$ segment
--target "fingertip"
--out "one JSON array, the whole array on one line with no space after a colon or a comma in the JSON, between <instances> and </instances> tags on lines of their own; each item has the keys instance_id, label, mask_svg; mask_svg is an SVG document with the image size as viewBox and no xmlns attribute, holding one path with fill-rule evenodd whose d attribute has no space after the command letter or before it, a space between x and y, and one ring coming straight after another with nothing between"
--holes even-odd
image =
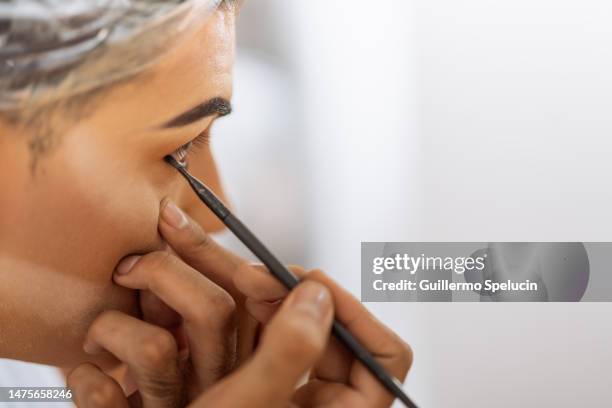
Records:
<instances>
[{"instance_id":1,"label":"fingertip","mask_svg":"<svg viewBox=\"0 0 612 408\"><path fill-rule=\"evenodd\" d=\"M299 278L303 278L309 273L306 269L299 265L294 264L290 264L286 266L291 272Z\"/></svg>"},{"instance_id":2,"label":"fingertip","mask_svg":"<svg viewBox=\"0 0 612 408\"><path fill-rule=\"evenodd\" d=\"M161 201L160 206L158 226L162 235L171 239L176 236L180 237L185 235L190 236L204 235L205 233L201 226L191 218L187 212L178 205L171 199L167 197ZM171 242L168 238L167 242Z\"/></svg>"},{"instance_id":3,"label":"fingertip","mask_svg":"<svg viewBox=\"0 0 612 408\"><path fill-rule=\"evenodd\" d=\"M140 255L131 255L121 260L117 266L115 270L115 275L119 276L122 275L126 275L130 272L141 257Z\"/></svg>"},{"instance_id":4,"label":"fingertip","mask_svg":"<svg viewBox=\"0 0 612 408\"><path fill-rule=\"evenodd\" d=\"M167 224L172 227L178 230L184 229L188 226L190 222L187 216L172 200L168 198L163 200L161 204L160 213L160 219Z\"/></svg>"},{"instance_id":5,"label":"fingertip","mask_svg":"<svg viewBox=\"0 0 612 408\"><path fill-rule=\"evenodd\" d=\"M141 283L140 280L141 280L140 273L137 272L125 274L126 273L120 273L116 270L113 274L112 279L115 284L122 287L135 290L140 289L146 289L146 284Z\"/></svg>"},{"instance_id":6,"label":"fingertip","mask_svg":"<svg viewBox=\"0 0 612 408\"><path fill-rule=\"evenodd\" d=\"M158 230L163 239L167 243L174 253L182 254L183 253L189 254L195 252L207 251L214 248L214 241L207 232L203 229L201 225L192 219L186 212L182 212L186 220L186 224L178 228L167 221L165 216L161 213L158 225ZM169 208L170 204L165 207Z\"/></svg>"}]
</instances>

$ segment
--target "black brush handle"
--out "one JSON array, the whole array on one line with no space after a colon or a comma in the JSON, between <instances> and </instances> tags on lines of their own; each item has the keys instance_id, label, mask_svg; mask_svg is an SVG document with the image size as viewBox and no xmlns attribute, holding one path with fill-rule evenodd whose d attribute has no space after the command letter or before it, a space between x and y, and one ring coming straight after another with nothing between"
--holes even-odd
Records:
<instances>
[{"instance_id":1,"label":"black brush handle","mask_svg":"<svg viewBox=\"0 0 612 408\"><path fill-rule=\"evenodd\" d=\"M268 269L289 291L299 284L300 280L279 261L255 235L237 218L231 212L209 188L192 175L179 163L171 156L166 156L165 160L179 171L187 180L192 188L201 200ZM334 319L332 330L333 333L375 377L378 381L408 408L418 408L411 400L403 390L401 384L394 376L390 375L376 359L340 322Z\"/></svg>"},{"instance_id":2,"label":"black brush handle","mask_svg":"<svg viewBox=\"0 0 612 408\"><path fill-rule=\"evenodd\" d=\"M384 368L374 357L338 320L334 320L332 330L333 333L378 380L389 391L409 408L417 408L416 404L410 400L403 390L400 382L394 377L389 374ZM251 251L269 270L281 283L290 290L300 283L299 279L280 262L243 223L232 214L230 212L222 221Z\"/></svg>"}]
</instances>

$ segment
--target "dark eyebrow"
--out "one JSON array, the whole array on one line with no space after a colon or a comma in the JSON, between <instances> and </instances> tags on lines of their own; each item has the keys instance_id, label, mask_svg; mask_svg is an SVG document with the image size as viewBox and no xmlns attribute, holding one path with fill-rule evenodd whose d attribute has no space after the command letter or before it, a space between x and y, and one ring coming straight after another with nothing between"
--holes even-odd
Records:
<instances>
[{"instance_id":1,"label":"dark eyebrow","mask_svg":"<svg viewBox=\"0 0 612 408\"><path fill-rule=\"evenodd\" d=\"M222 0L219 6L220 7L229 8L230 10L233 6L234 7L237 2L237 0Z\"/></svg>"},{"instance_id":2,"label":"dark eyebrow","mask_svg":"<svg viewBox=\"0 0 612 408\"><path fill-rule=\"evenodd\" d=\"M182 127L197 121L208 116L217 115L220 117L230 114L232 110L231 104L228 100L221 97L215 97L188 110L163 124L162 127L165 128Z\"/></svg>"}]
</instances>

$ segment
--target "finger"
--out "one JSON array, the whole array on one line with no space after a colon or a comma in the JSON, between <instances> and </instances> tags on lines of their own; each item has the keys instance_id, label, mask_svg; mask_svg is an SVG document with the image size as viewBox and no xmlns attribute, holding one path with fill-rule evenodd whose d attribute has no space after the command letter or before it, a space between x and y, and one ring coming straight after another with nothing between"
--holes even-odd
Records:
<instances>
[{"instance_id":1,"label":"finger","mask_svg":"<svg viewBox=\"0 0 612 408\"><path fill-rule=\"evenodd\" d=\"M245 359L251 354L254 340L258 329L257 322L250 318L248 314L244 312L244 296L235 288L232 279L238 268L247 261L220 246L193 220L169 200L164 200L161 205L159 227L159 231L173 250L186 262L225 290L236 300L236 309L238 333L240 333L240 340L238 344L236 361L239 363Z\"/></svg>"},{"instance_id":2,"label":"finger","mask_svg":"<svg viewBox=\"0 0 612 408\"><path fill-rule=\"evenodd\" d=\"M129 288L149 291L174 310L182 317L192 362L201 388L207 387L233 368L236 362L236 329L235 302L227 292L178 258L164 251L159 251L140 256L135 256L124 259L118 266L114 278L115 282Z\"/></svg>"},{"instance_id":3,"label":"finger","mask_svg":"<svg viewBox=\"0 0 612 408\"><path fill-rule=\"evenodd\" d=\"M182 319L178 313L172 309L151 292L147 290L141 290L139 293L140 306L144 320L165 328L171 328L177 326L181 323ZM178 256L172 248L164 241L162 250L176 256Z\"/></svg>"},{"instance_id":4,"label":"finger","mask_svg":"<svg viewBox=\"0 0 612 408\"><path fill-rule=\"evenodd\" d=\"M183 401L182 377L178 365L177 346L171 334L165 330L118 311L106 311L94 320L88 331L84 344L84 350L88 353L93 354L108 351L127 364L137 384L144 406L148 408L175 406Z\"/></svg>"},{"instance_id":5,"label":"finger","mask_svg":"<svg viewBox=\"0 0 612 408\"><path fill-rule=\"evenodd\" d=\"M161 205L161 214L158 229L166 241L179 256L187 263L227 291L235 297L240 296L233 286L232 278L239 266L245 263L245 260L219 245L194 221L170 200L164 200Z\"/></svg>"},{"instance_id":6,"label":"finger","mask_svg":"<svg viewBox=\"0 0 612 408\"><path fill-rule=\"evenodd\" d=\"M278 310L282 303L280 299L275 302L258 302L248 297L244 303L247 312L259 323L266 324Z\"/></svg>"},{"instance_id":7,"label":"finger","mask_svg":"<svg viewBox=\"0 0 612 408\"><path fill-rule=\"evenodd\" d=\"M342 288L320 270L315 270L308 274L303 271L295 270L296 274L303 279L319 281L331 289L337 309L337 316L382 363L396 376L400 379L404 379L412 360L412 354L410 348L395 334L372 316L366 308L348 292ZM265 303L274 299L278 299L282 292L286 291L265 268L248 265L241 267L240 272L233 277L236 287L248 296L246 304L250 314L261 322L266 322L274 312L274 308ZM354 359L351 353L333 337L323 357L313 373L315 377L330 381L341 382L348 382L351 374L351 369ZM367 371L365 375L357 376L358 379L364 378L366 389L371 386L380 388L378 384Z\"/></svg>"},{"instance_id":8,"label":"finger","mask_svg":"<svg viewBox=\"0 0 612 408\"><path fill-rule=\"evenodd\" d=\"M265 302L272 302L285 297L288 291L282 283L272 275L264 265L258 264L243 264L234 275L233 280L235 286L243 295L256 301ZM302 277L307 273L304 269L298 266L293 265L289 265L288 269L298 277Z\"/></svg>"},{"instance_id":9,"label":"finger","mask_svg":"<svg viewBox=\"0 0 612 408\"><path fill-rule=\"evenodd\" d=\"M234 276L234 284L246 297L245 306L249 314L255 319L263 324L267 323L278 309L281 299L287 295L288 291L274 276L270 274L266 267L260 264L244 264ZM350 369L354 361L352 354L334 338L331 338L323 357L312 374L314 378L319 378L334 382L347 383L349 379ZM305 278L309 275L302 267L290 266L290 270L300 278Z\"/></svg>"},{"instance_id":10,"label":"finger","mask_svg":"<svg viewBox=\"0 0 612 408\"><path fill-rule=\"evenodd\" d=\"M74 403L79 408L129 408L128 402L120 385L112 378L104 373L95 365L88 363L83 363L74 368L67 376L67 386L72 390Z\"/></svg>"},{"instance_id":11,"label":"finger","mask_svg":"<svg viewBox=\"0 0 612 408\"><path fill-rule=\"evenodd\" d=\"M256 320L261 323L267 323L274 314L279 308L283 298L287 297L288 291L269 271L264 265L252 263L242 265L234 276L234 283L238 290L242 292L247 297L245 301L245 307L248 313ZM303 276L306 272L302 267L295 265L290 265L286 267L298 277Z\"/></svg>"},{"instance_id":12,"label":"finger","mask_svg":"<svg viewBox=\"0 0 612 408\"><path fill-rule=\"evenodd\" d=\"M412 363L412 352L409 346L391 330L379 321L368 311L364 305L320 270L315 270L307 274L306 279L319 282L326 286L332 293L337 318L377 359L392 375L403 381ZM365 367L358 363L350 373L350 384L369 398L374 406L390 404L393 398L388 392ZM342 364L330 360L323 361L316 367L317 375L329 380L345 378L346 374L336 369Z\"/></svg>"},{"instance_id":13,"label":"finger","mask_svg":"<svg viewBox=\"0 0 612 408\"><path fill-rule=\"evenodd\" d=\"M371 406L364 396L355 390L346 385L341 383L316 380L311 380L296 391L293 397L292 401L300 407L369 407Z\"/></svg>"},{"instance_id":14,"label":"finger","mask_svg":"<svg viewBox=\"0 0 612 408\"><path fill-rule=\"evenodd\" d=\"M355 363L355 356L336 338L332 336L324 352L322 357L314 368L310 375L310 379L318 379L330 382L335 382L344 384L348 384L352 370L351 370Z\"/></svg>"},{"instance_id":15,"label":"finger","mask_svg":"<svg viewBox=\"0 0 612 408\"><path fill-rule=\"evenodd\" d=\"M296 384L311 368L320 356L328 340L333 316L331 296L325 286L308 281L297 286L265 329L258 348L252 359L233 374L216 385L193 405L198 407L211 406L246 406L285 407L293 394Z\"/></svg>"},{"instance_id":16,"label":"finger","mask_svg":"<svg viewBox=\"0 0 612 408\"><path fill-rule=\"evenodd\" d=\"M184 328L182 324L183 320L179 313L171 308L152 292L149 290L140 290L139 295L140 305L142 313L142 320L163 328L169 331L174 337L179 351L179 355L184 356L187 360L189 356L189 351L187 337Z\"/></svg>"},{"instance_id":17,"label":"finger","mask_svg":"<svg viewBox=\"0 0 612 408\"><path fill-rule=\"evenodd\" d=\"M139 292L140 302L140 306L142 311L143 319L144 320L158 326L166 328L173 328L177 326L181 323L182 319L180 315L166 304L153 293L148 290L143 290Z\"/></svg>"}]
</instances>

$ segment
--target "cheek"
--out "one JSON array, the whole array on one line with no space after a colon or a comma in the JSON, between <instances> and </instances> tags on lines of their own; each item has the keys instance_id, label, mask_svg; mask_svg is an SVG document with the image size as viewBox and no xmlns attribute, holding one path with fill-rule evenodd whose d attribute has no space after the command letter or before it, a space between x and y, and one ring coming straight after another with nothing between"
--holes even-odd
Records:
<instances>
[{"instance_id":1,"label":"cheek","mask_svg":"<svg viewBox=\"0 0 612 408\"><path fill-rule=\"evenodd\" d=\"M160 240L157 231L159 204L164 194L161 190L155 187L144 168L138 168L135 163L123 158L111 150L99 145L77 144L67 147L54 160L54 166L50 164L44 178L45 185L31 201L40 204L35 215L37 227L48 237L55 233L56 238L44 245L53 247L48 253L55 253L63 257L70 254L75 273L83 279L109 281L116 263L124 256L133 252L152 250L159 246ZM45 207L43 212L40 205Z\"/></svg>"},{"instance_id":2,"label":"cheek","mask_svg":"<svg viewBox=\"0 0 612 408\"><path fill-rule=\"evenodd\" d=\"M4 310L11 310L11 320L14 324L4 332L6 341L17 347L10 353L13 357L59 365L71 361L81 355L81 342L92 320L103 310L116 309L135 314L136 297L134 292L118 286L111 279L117 263L127 254L155 250L162 244L157 229L160 201L167 193L161 183L156 182L150 168L136 164L101 146L78 144L66 144L57 152L41 161L34 178L26 177L27 185L16 193L15 202L19 202L5 227L12 233L3 240L0 276L6 284L0 285L0 320L4 321ZM8 350L10 346L0 344L0 349Z\"/></svg>"},{"instance_id":3,"label":"cheek","mask_svg":"<svg viewBox=\"0 0 612 408\"><path fill-rule=\"evenodd\" d=\"M1 301L0 308L0 315L2 323L2 334L0 338L0 356L58 366L73 366L79 362L91 358L83 353L82 342L92 321L104 310L113 309L134 315L138 314L137 299L131 291L114 286L84 280L67 273L55 266L49 266L15 257L1 256L0 261L0 277L6 270L16 275L9 279L2 279L5 283L0 288Z\"/></svg>"}]
</instances>

